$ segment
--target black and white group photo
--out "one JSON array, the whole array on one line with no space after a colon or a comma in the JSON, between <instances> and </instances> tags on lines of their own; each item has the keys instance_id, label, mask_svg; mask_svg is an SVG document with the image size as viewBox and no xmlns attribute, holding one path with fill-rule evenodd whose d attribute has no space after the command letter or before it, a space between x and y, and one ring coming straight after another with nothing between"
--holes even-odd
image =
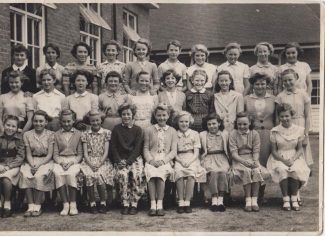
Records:
<instances>
[{"instance_id":1,"label":"black and white group photo","mask_svg":"<svg viewBox=\"0 0 325 236\"><path fill-rule=\"evenodd\" d=\"M323 229L323 148L323 117L324 55L322 10L324 6L320 2L246 3L226 2L193 3L177 2L78 2L70 3L14 1L0 4L0 235L19 235L32 231L37 235L58 231L134 233L160 233L185 232L190 235L229 232L234 234L245 233L288 232L301 235L320 235Z\"/></svg>"}]
</instances>

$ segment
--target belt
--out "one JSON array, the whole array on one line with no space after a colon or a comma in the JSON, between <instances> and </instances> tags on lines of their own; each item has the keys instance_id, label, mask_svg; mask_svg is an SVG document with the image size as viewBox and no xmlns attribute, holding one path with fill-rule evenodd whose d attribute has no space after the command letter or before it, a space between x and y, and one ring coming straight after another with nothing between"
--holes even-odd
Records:
<instances>
[{"instance_id":1,"label":"belt","mask_svg":"<svg viewBox=\"0 0 325 236\"><path fill-rule=\"evenodd\" d=\"M217 150L213 151L208 151L207 155L208 154L225 154L224 150Z\"/></svg>"},{"instance_id":2,"label":"belt","mask_svg":"<svg viewBox=\"0 0 325 236\"><path fill-rule=\"evenodd\" d=\"M193 149L190 150L178 151L178 154L185 153L193 153L194 152Z\"/></svg>"}]
</instances>

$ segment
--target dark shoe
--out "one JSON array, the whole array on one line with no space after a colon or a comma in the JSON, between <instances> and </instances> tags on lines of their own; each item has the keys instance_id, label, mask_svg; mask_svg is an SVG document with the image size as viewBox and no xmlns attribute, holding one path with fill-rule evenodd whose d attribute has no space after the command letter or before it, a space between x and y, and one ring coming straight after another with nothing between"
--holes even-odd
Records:
<instances>
[{"instance_id":1,"label":"dark shoe","mask_svg":"<svg viewBox=\"0 0 325 236\"><path fill-rule=\"evenodd\" d=\"M212 205L211 204L210 209L212 212L217 212L219 209L217 205Z\"/></svg>"},{"instance_id":2,"label":"dark shoe","mask_svg":"<svg viewBox=\"0 0 325 236\"><path fill-rule=\"evenodd\" d=\"M259 212L259 207L260 206L254 205L251 207L253 212Z\"/></svg>"},{"instance_id":3,"label":"dark shoe","mask_svg":"<svg viewBox=\"0 0 325 236\"><path fill-rule=\"evenodd\" d=\"M91 206L90 209L90 213L93 214L97 214L98 212L96 206Z\"/></svg>"},{"instance_id":4,"label":"dark shoe","mask_svg":"<svg viewBox=\"0 0 325 236\"><path fill-rule=\"evenodd\" d=\"M107 209L106 211L106 205L102 205L102 203L99 207L98 212L102 214L106 214Z\"/></svg>"},{"instance_id":5,"label":"dark shoe","mask_svg":"<svg viewBox=\"0 0 325 236\"><path fill-rule=\"evenodd\" d=\"M218 205L217 207L217 211L222 212L226 211L226 209L224 205Z\"/></svg>"},{"instance_id":6,"label":"dark shoe","mask_svg":"<svg viewBox=\"0 0 325 236\"><path fill-rule=\"evenodd\" d=\"M182 206L178 206L176 211L178 211L176 212L180 214L184 213L184 207Z\"/></svg>"},{"instance_id":7,"label":"dark shoe","mask_svg":"<svg viewBox=\"0 0 325 236\"><path fill-rule=\"evenodd\" d=\"M41 215L43 213L41 208L39 211L33 211L32 214L33 217L37 217Z\"/></svg>"},{"instance_id":8,"label":"dark shoe","mask_svg":"<svg viewBox=\"0 0 325 236\"><path fill-rule=\"evenodd\" d=\"M2 212L2 216L3 218L7 218L12 216L12 211L13 210L9 209L4 208Z\"/></svg>"},{"instance_id":9,"label":"dark shoe","mask_svg":"<svg viewBox=\"0 0 325 236\"><path fill-rule=\"evenodd\" d=\"M162 209L157 209L157 214L156 212L157 216L164 216L165 214L164 210Z\"/></svg>"},{"instance_id":10,"label":"dark shoe","mask_svg":"<svg viewBox=\"0 0 325 236\"><path fill-rule=\"evenodd\" d=\"M132 215L136 215L138 212L136 207L132 206L129 208L128 214Z\"/></svg>"},{"instance_id":11,"label":"dark shoe","mask_svg":"<svg viewBox=\"0 0 325 236\"><path fill-rule=\"evenodd\" d=\"M32 211L27 211L24 213L24 217L31 217L32 215Z\"/></svg>"},{"instance_id":12,"label":"dark shoe","mask_svg":"<svg viewBox=\"0 0 325 236\"><path fill-rule=\"evenodd\" d=\"M124 206L121 211L122 216L123 215L127 215L129 210L129 208L125 206Z\"/></svg>"},{"instance_id":13,"label":"dark shoe","mask_svg":"<svg viewBox=\"0 0 325 236\"><path fill-rule=\"evenodd\" d=\"M249 212L253 211L252 210L252 207L250 206L245 206L244 211Z\"/></svg>"},{"instance_id":14,"label":"dark shoe","mask_svg":"<svg viewBox=\"0 0 325 236\"><path fill-rule=\"evenodd\" d=\"M192 208L189 206L185 206L184 208L184 212L187 213L192 213Z\"/></svg>"},{"instance_id":15,"label":"dark shoe","mask_svg":"<svg viewBox=\"0 0 325 236\"><path fill-rule=\"evenodd\" d=\"M157 211L154 209L150 209L148 213L149 216L156 216L157 215Z\"/></svg>"}]
</instances>

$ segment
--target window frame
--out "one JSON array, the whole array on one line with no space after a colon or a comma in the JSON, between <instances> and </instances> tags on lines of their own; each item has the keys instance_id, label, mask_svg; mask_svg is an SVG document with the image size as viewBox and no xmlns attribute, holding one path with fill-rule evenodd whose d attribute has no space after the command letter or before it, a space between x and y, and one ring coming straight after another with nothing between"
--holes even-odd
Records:
<instances>
[{"instance_id":1,"label":"window frame","mask_svg":"<svg viewBox=\"0 0 325 236\"><path fill-rule=\"evenodd\" d=\"M123 62L126 63L130 62L135 61L134 50L133 52L132 42L134 42L130 39L129 39L127 35L123 32L123 36L122 40L123 46ZM135 31L136 32L138 32L138 16L127 9L124 8L122 17L122 19L125 13L126 15L126 20L127 18L126 25L124 24L124 20L123 18L122 24L127 27ZM134 19L134 30L130 25L129 19L131 15ZM127 41L127 45L124 44L124 39L125 37Z\"/></svg>"},{"instance_id":2,"label":"window frame","mask_svg":"<svg viewBox=\"0 0 325 236\"><path fill-rule=\"evenodd\" d=\"M79 25L80 37L80 41L87 43L92 49L92 54L96 54L96 58L94 59L93 60L91 55L90 54L88 61L89 59L89 63L95 66L101 63L101 39L102 31L101 27L93 24L92 23L93 27L98 27L98 35L93 34L89 32L91 23L86 22L86 30L88 30L88 32L84 31L81 30ZM101 15L101 4L99 3L97 3L97 10L96 14ZM81 3L88 9L93 9L90 4L92 3ZM90 42L92 40L90 39L96 40L96 49L93 48ZM82 37L86 37L86 41L82 40ZM81 15L80 13L80 17L84 17Z\"/></svg>"},{"instance_id":3,"label":"window frame","mask_svg":"<svg viewBox=\"0 0 325 236\"><path fill-rule=\"evenodd\" d=\"M42 55L42 50L45 45L45 30L46 32L45 25L45 9L44 5L41 4L41 6L42 16L37 15L29 12L27 10L27 4L38 4L36 3L25 3L24 2L26 11L15 7L10 4L9 8L10 10L10 15L12 12L15 16L14 18L13 29L14 39L12 39L10 34L10 43L14 43L16 46L18 43L23 45L28 49L29 46L40 49L39 50L38 55L37 54L39 65L35 65L35 58L36 56L33 52L33 61L31 62L27 60L29 66L33 67L31 68L36 68L41 65L45 63L45 59ZM35 20L39 22L39 45L32 44L28 43L28 19L31 18L34 22ZM16 19L16 15L18 14L22 16L22 41L18 41L16 40L17 36ZM34 31L32 34L34 35Z\"/></svg>"}]
</instances>

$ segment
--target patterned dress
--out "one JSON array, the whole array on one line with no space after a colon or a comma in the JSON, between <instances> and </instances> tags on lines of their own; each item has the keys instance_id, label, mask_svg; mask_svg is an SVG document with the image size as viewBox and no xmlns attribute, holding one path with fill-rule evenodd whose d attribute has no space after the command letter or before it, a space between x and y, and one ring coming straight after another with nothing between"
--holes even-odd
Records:
<instances>
[{"instance_id":1,"label":"patterned dress","mask_svg":"<svg viewBox=\"0 0 325 236\"><path fill-rule=\"evenodd\" d=\"M50 160L48 163L41 165L38 169L34 175L32 172L30 163L26 162L22 165L20 170L21 176L19 183L19 187L23 189L30 188L36 189L40 191L50 191L54 189L55 185L53 170L53 160ZM54 145L54 132L45 129L41 135L39 135L33 130L25 132L23 137L25 146L31 149L32 158L34 164L38 164L47 156L50 145Z\"/></svg>"},{"instance_id":2,"label":"patterned dress","mask_svg":"<svg viewBox=\"0 0 325 236\"><path fill-rule=\"evenodd\" d=\"M292 159L295 154L298 141L302 141L304 137L304 129L301 127L293 124L290 128L286 128L281 125L274 127L271 131L271 142L276 144L279 154L286 160ZM310 171L302 155L294 161L293 165L289 167L282 162L276 159L271 155L267 163L267 168L270 172L274 182L278 183L285 179L290 178L288 177L298 180L303 184L306 185L309 177Z\"/></svg>"},{"instance_id":3,"label":"patterned dress","mask_svg":"<svg viewBox=\"0 0 325 236\"><path fill-rule=\"evenodd\" d=\"M92 166L96 166L99 167L97 171L93 171L91 167L87 163L85 158L81 164L81 170L85 176L86 182L86 186L100 185L107 184L113 186L114 184L114 180L115 172L112 164L107 157L103 164L99 163L102 161L105 149L106 142L109 142L111 135L111 131L102 128L97 132L93 132L91 129L82 133L81 139L82 143L86 143L87 145L88 156L88 160Z\"/></svg>"},{"instance_id":4,"label":"patterned dress","mask_svg":"<svg viewBox=\"0 0 325 236\"><path fill-rule=\"evenodd\" d=\"M211 105L213 101L213 94L209 91L205 89L200 90L202 91L197 91L194 89L192 89L186 92L186 111L190 112L192 115L194 119L194 123L190 126L190 128L198 132L199 132L203 131L202 124L202 118L203 118L208 115L211 108Z\"/></svg>"},{"instance_id":5,"label":"patterned dress","mask_svg":"<svg viewBox=\"0 0 325 236\"><path fill-rule=\"evenodd\" d=\"M182 160L191 160L193 157L194 149L200 149L201 145L199 135L197 132L189 129L184 133L180 131L177 132L178 136L177 151L177 159ZM198 157L189 167L183 167L179 162L175 161L174 172L174 181L176 181L180 178L182 178L190 176L194 178L196 182L206 182L206 173L205 169L201 165Z\"/></svg>"}]
</instances>

